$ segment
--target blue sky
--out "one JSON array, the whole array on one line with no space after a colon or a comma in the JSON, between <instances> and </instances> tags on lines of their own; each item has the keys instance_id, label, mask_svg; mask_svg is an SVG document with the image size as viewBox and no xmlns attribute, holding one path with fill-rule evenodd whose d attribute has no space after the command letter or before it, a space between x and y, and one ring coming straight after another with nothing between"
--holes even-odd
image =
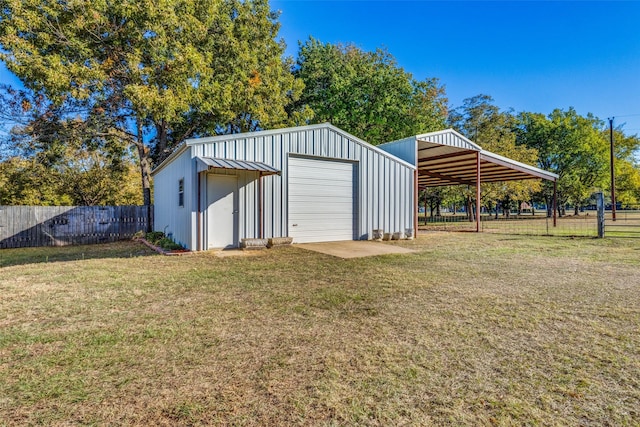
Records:
<instances>
[{"instance_id":1,"label":"blue sky","mask_svg":"<svg viewBox=\"0 0 640 427\"><path fill-rule=\"evenodd\" d=\"M399 65L419 79L436 76L445 87L451 106L459 106L464 99L481 93L491 95L500 108L549 114L555 108L574 108L581 114L592 113L604 120L615 115L615 125L623 124L627 133L640 133L640 2L557 1L470 1L321 1L271 0L273 10L280 10L281 36L287 43L287 54L296 56L298 40L306 40L310 35L324 42L337 43L352 43L366 50L384 47L397 59Z\"/></svg>"}]
</instances>

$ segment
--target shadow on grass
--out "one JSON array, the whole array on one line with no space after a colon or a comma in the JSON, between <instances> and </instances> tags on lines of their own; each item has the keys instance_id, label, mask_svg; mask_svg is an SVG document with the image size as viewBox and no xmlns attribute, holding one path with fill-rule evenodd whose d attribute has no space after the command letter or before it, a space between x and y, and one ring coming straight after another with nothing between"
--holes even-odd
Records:
<instances>
[{"instance_id":1,"label":"shadow on grass","mask_svg":"<svg viewBox=\"0 0 640 427\"><path fill-rule=\"evenodd\" d=\"M140 242L132 241L121 241L119 242L88 245L47 247L4 249L0 249L0 268L12 266L52 262L59 262L74 261L96 259L119 258L127 258L145 256L156 256L158 254Z\"/></svg>"}]
</instances>

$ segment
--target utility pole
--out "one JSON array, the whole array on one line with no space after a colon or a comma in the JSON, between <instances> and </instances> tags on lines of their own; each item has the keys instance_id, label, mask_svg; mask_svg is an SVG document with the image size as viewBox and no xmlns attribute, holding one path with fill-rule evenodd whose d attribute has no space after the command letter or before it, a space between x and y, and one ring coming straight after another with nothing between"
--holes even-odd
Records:
<instances>
[{"instance_id":1,"label":"utility pole","mask_svg":"<svg viewBox=\"0 0 640 427\"><path fill-rule=\"evenodd\" d=\"M613 123L614 117L609 118L610 142L610 164L611 186L611 192L612 214L612 220L616 222L616 208L615 185L614 157L614 144Z\"/></svg>"}]
</instances>

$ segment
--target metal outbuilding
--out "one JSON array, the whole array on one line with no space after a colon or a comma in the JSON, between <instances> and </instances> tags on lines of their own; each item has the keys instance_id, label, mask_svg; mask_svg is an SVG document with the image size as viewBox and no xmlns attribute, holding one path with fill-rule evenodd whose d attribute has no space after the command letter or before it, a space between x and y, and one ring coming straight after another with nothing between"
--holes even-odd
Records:
<instances>
[{"instance_id":1,"label":"metal outbuilding","mask_svg":"<svg viewBox=\"0 0 640 427\"><path fill-rule=\"evenodd\" d=\"M374 230L404 233L415 230L416 166L327 123L324 124L186 140L154 170L154 230L167 233L177 242L192 250L205 250L211 248L237 247L243 238L293 237L294 243L345 240L371 239Z\"/></svg>"},{"instance_id":2,"label":"metal outbuilding","mask_svg":"<svg viewBox=\"0 0 640 427\"><path fill-rule=\"evenodd\" d=\"M418 176L417 187L429 187L451 185L468 185L476 187L476 206L480 206L481 183L531 179L543 179L552 181L554 185L554 205L558 203L555 194L556 182L559 175L487 151L451 128L443 131L427 133L379 145L381 149L393 154L416 167ZM476 215L478 232L480 215ZM556 211L554 206L554 226Z\"/></svg>"}]
</instances>

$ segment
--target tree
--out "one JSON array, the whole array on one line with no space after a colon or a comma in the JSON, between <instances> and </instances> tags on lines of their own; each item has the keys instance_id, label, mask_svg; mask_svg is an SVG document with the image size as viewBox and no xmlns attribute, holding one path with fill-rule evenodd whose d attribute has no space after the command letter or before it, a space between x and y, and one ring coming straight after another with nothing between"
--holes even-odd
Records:
<instances>
[{"instance_id":1,"label":"tree","mask_svg":"<svg viewBox=\"0 0 640 427\"><path fill-rule=\"evenodd\" d=\"M627 135L623 132L622 128L614 129L615 165L616 201L624 206L631 206L640 204L640 167L638 163L640 146L640 138L636 135ZM605 193L610 193L610 180L608 180L606 186ZM604 130L605 138L609 141L609 129Z\"/></svg>"},{"instance_id":2,"label":"tree","mask_svg":"<svg viewBox=\"0 0 640 427\"><path fill-rule=\"evenodd\" d=\"M537 153L535 149L516 144L516 136L513 131L516 119L512 113L500 111L490 96L486 95L478 95L471 98L464 99L462 106L452 111L449 117L450 125L485 149L495 153L526 164L535 164L537 160ZM489 210L495 207L497 218L499 205L502 209L507 217L511 208L518 206L524 201L530 201L534 193L540 190L541 185L539 180L528 180L526 181L511 181L483 184L481 198Z\"/></svg>"},{"instance_id":3,"label":"tree","mask_svg":"<svg viewBox=\"0 0 640 427\"><path fill-rule=\"evenodd\" d=\"M616 174L616 201L624 206L638 206L640 203L640 168L632 163L625 159L618 159L615 166Z\"/></svg>"},{"instance_id":4,"label":"tree","mask_svg":"<svg viewBox=\"0 0 640 427\"><path fill-rule=\"evenodd\" d=\"M141 202L140 192L131 186L136 168L126 142L118 138L117 134L100 133L101 124L95 122L91 116L87 121L73 115L73 105L68 102L56 106L42 96L35 96L27 90L18 91L5 87L0 90L0 119L11 124L10 132L0 138L1 147L8 147L6 159L0 163L0 167L6 180L0 193L0 204L57 205L88 205L137 204Z\"/></svg>"},{"instance_id":5,"label":"tree","mask_svg":"<svg viewBox=\"0 0 640 427\"><path fill-rule=\"evenodd\" d=\"M373 144L377 144L442 128L446 114L446 100L443 88L435 78L418 81L398 66L395 60L387 51L379 49L373 52L364 51L352 45L334 45L311 38L300 46L294 75L304 82L305 87L298 105L308 105L314 112L313 123L329 122Z\"/></svg>"},{"instance_id":6,"label":"tree","mask_svg":"<svg viewBox=\"0 0 640 427\"><path fill-rule=\"evenodd\" d=\"M427 213L427 209L428 207L429 216L430 218L439 217L441 216L441 206L443 202L445 195L445 187L428 187L421 191L420 199L425 200L425 218Z\"/></svg>"},{"instance_id":7,"label":"tree","mask_svg":"<svg viewBox=\"0 0 640 427\"><path fill-rule=\"evenodd\" d=\"M109 2L90 0L63 2L35 0L3 0L0 9L0 57L28 88L47 97L57 106L72 99L83 107L83 119L100 116L104 127L135 147L140 167L145 204L152 202L150 173L153 160L160 161L178 144L188 137L272 127L305 120L309 111L304 108L286 108L301 94L302 84L290 74L291 63L282 62L283 44L275 40L278 30L277 16L270 11L267 0L218 0L203 2L192 0L170 0L159 2L150 0Z\"/></svg>"},{"instance_id":8,"label":"tree","mask_svg":"<svg viewBox=\"0 0 640 427\"><path fill-rule=\"evenodd\" d=\"M17 157L12 157L0 163L0 205L39 205L43 206L60 205L73 205L67 194L60 194L60 178L58 172L49 170L42 164L33 159L24 159Z\"/></svg>"},{"instance_id":9,"label":"tree","mask_svg":"<svg viewBox=\"0 0 640 427\"><path fill-rule=\"evenodd\" d=\"M559 213L564 214L564 206L567 202L573 205L575 215L579 214L579 208L585 204L596 189L603 188L607 180L608 158L608 144L603 134L603 122L590 114L585 117L578 115L574 108L565 111L557 109L547 116L534 113L521 113L518 119L517 130L517 143L538 150L538 161L541 168L551 171L559 175L557 182ZM549 206L553 192L550 185L546 183L543 193Z\"/></svg>"}]
</instances>

